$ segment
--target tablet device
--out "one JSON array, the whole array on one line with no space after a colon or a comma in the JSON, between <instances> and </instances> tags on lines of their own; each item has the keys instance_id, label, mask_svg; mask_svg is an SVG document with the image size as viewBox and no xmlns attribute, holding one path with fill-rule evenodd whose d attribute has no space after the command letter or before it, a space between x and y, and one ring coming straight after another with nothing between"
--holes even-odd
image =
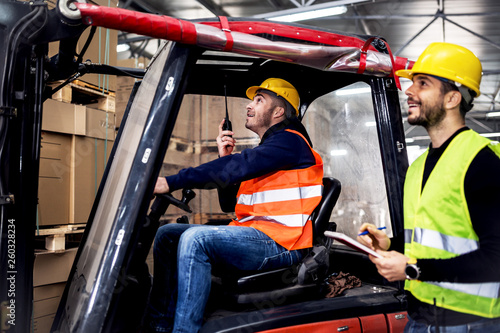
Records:
<instances>
[{"instance_id":1,"label":"tablet device","mask_svg":"<svg viewBox=\"0 0 500 333\"><path fill-rule=\"evenodd\" d=\"M353 239L346 235L342 233L329 231L325 231L325 236L329 237L342 243L360 252L371 255L378 258L382 258L382 256L378 253L366 246Z\"/></svg>"}]
</instances>

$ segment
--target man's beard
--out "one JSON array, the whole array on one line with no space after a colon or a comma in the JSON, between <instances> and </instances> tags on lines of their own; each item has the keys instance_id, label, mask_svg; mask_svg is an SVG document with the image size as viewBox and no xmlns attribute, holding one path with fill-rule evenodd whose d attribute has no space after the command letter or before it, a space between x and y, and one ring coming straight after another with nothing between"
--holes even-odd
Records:
<instances>
[{"instance_id":1,"label":"man's beard","mask_svg":"<svg viewBox=\"0 0 500 333\"><path fill-rule=\"evenodd\" d=\"M420 106L420 111L418 117L412 119L408 118L408 123L412 125L418 125L422 126L427 129L437 125L445 118L446 112L443 106L436 103L434 105L430 105L422 103Z\"/></svg>"},{"instance_id":2,"label":"man's beard","mask_svg":"<svg viewBox=\"0 0 500 333\"><path fill-rule=\"evenodd\" d=\"M255 132L258 128L268 128L271 126L272 120L272 116L271 116L274 109L274 107L270 107L266 112L265 115L261 115L256 119L255 115L254 114L253 122L252 124L248 124L248 119L245 125L245 127L250 130Z\"/></svg>"}]
</instances>

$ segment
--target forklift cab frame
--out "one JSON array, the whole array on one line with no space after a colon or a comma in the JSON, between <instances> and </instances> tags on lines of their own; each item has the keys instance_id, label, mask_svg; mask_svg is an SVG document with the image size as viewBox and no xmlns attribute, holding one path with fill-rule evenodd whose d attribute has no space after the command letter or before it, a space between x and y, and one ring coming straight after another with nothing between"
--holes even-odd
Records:
<instances>
[{"instance_id":1,"label":"forklift cab frame","mask_svg":"<svg viewBox=\"0 0 500 333\"><path fill-rule=\"evenodd\" d=\"M131 317L140 315L143 309L134 309L130 296L147 294L140 286L147 281L136 278L144 267L141 258L151 245L146 219L155 182L166 156L184 98L189 95L224 96L224 85L228 97L243 97L249 85L257 85L269 77L279 77L292 82L301 96L300 117L310 132L329 134L312 141L325 154L335 155L325 139L335 143L341 139L358 153L360 145L369 145L368 153L354 163L348 161L344 163L358 183L368 182L370 177L379 179L368 195L381 194L375 201L382 202L384 218L376 223L385 223L392 237L397 240L403 234L402 189L408 162L397 87L393 77L337 71L323 71L313 67L263 56L210 51L207 47L173 42L164 44L151 62L141 82L135 85L107 165L52 328L53 332L116 332L126 330ZM397 317L406 309L401 283L390 285L380 277L366 256L342 246L333 244L330 267L332 272L350 272L364 281L364 286L335 299L317 299L287 304L276 302L256 304L252 310L215 311L209 314L201 332L284 332L292 326L307 329L319 323L332 327L347 322L355 328L375 317L374 322L389 329L385 316ZM43 93L48 77L56 77L55 70L46 62L47 42L63 38L59 33L50 36L50 29L61 31L59 20L60 13L50 13L38 41L26 41L28 47L20 48L15 71L22 73L2 94L16 96L12 102L23 116L10 121L9 133L18 131L7 144L12 152L19 146L21 150L0 159L15 177L0 194L13 193L18 203L2 209L2 235L5 240L9 232L8 221L28 221L23 225L16 225L18 248L24 244L23 253L18 252L18 271L32 275L32 260L30 256L34 231L37 186L30 186L27 182L37 182ZM17 304L31 310L32 279L18 279ZM5 26L12 27L15 19L29 14L29 6L4 2L0 6L13 14ZM285 36L266 34L264 39L307 45L313 42ZM325 169L325 174L352 186L332 163L332 169ZM368 87L370 94L335 96L336 92ZM371 160L376 160L378 171L377 175L360 172ZM371 114L372 129L367 132L359 126L364 125L361 114ZM80 36L82 28L64 26L67 36ZM359 188L345 203L344 210L363 193ZM10 118L8 101L2 100L3 119ZM8 243L1 242L2 264L7 260ZM206 116L222 119L223 110L209 110ZM346 222L346 228L341 230L353 236L357 227ZM369 41L378 51L385 54L387 50L374 40ZM3 288L1 301L9 302L8 289ZM25 163L19 172L13 172L20 159ZM296 25L279 25L284 29L296 29ZM65 67L68 74L75 70L72 64ZM4 265L2 279L10 276ZM329 35L328 31L316 30L318 35ZM6 131L9 120L3 120L1 124ZM364 41L370 40L365 36L354 36ZM359 143L352 138L365 136ZM343 124L349 124L349 129L342 130ZM21 92L30 98L23 101ZM356 208L360 216L367 213ZM336 212L336 220L343 213ZM403 250L401 243L395 249Z\"/></svg>"},{"instance_id":2,"label":"forklift cab frame","mask_svg":"<svg viewBox=\"0 0 500 333\"><path fill-rule=\"evenodd\" d=\"M90 218L91 228L78 252L54 325L53 330L77 332L100 331L115 331L124 321L125 316L117 310L123 302L120 283L126 283L138 244L142 244L140 226L135 222L147 213L156 177L160 171L184 96L191 94L222 96L226 84L228 97L242 97L249 85L258 84L269 77L280 77L294 83L301 97L301 118L307 123L307 106L322 96L345 87L358 85L369 86L378 136L383 172L385 179L392 233L396 236L402 232L401 193L407 160L401 145L404 137L397 90L392 79L340 73L327 73L301 66L263 59L216 53L195 47L168 42L154 59L131 101L124 122L117 139ZM213 312L201 332L236 331L244 326L248 331L256 332L283 327L283 313L288 324L300 325L348 317L401 311L405 308L398 297L402 290L373 285L368 292L320 305L320 300L274 307L272 311L261 307L249 312L237 312L220 316L220 312ZM367 257L339 246L332 254L332 266L337 271L342 270L358 274L366 281L382 284ZM323 311L316 310L311 314L307 306L322 306ZM209 110L211 117L221 118L211 114L222 114L222 110ZM106 317L100 308L109 305ZM117 282L112 284L114 274Z\"/></svg>"}]
</instances>

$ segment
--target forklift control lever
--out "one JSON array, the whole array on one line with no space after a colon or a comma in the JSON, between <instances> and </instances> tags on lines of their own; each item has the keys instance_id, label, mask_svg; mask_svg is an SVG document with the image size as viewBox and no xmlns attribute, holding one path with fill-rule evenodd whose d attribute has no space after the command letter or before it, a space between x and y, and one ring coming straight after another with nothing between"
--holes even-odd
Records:
<instances>
[{"instance_id":1,"label":"forklift control lever","mask_svg":"<svg viewBox=\"0 0 500 333\"><path fill-rule=\"evenodd\" d=\"M149 215L150 218L155 218L158 220L163 215L170 204L172 204L185 211L191 213L192 211L188 205L189 201L193 199L197 195L194 191L190 189L183 189L183 195L181 200L179 200L174 197L169 193L160 194L156 194L156 198L152 205L150 214Z\"/></svg>"}]
</instances>

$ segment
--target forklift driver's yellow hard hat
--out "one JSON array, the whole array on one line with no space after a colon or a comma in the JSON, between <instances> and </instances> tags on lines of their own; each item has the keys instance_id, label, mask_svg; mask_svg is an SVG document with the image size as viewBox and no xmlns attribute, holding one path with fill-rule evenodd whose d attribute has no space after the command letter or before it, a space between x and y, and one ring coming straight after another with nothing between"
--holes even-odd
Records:
<instances>
[{"instance_id":1,"label":"forklift driver's yellow hard hat","mask_svg":"<svg viewBox=\"0 0 500 333\"><path fill-rule=\"evenodd\" d=\"M396 75L406 78L412 79L414 74L426 74L441 77L463 85L472 90L476 93L476 97L480 95L479 89L482 73L482 66L480 60L469 50L461 46L453 44L440 42L430 44L419 57L411 70L400 70L396 71Z\"/></svg>"},{"instance_id":2,"label":"forklift driver's yellow hard hat","mask_svg":"<svg viewBox=\"0 0 500 333\"><path fill-rule=\"evenodd\" d=\"M247 89L246 94L248 98L253 99L257 93L257 91L262 89L271 91L283 98L295 109L295 115L298 115L298 111L300 102L299 95L297 91L294 86L287 81L282 79L276 78L269 78L264 81L260 86L253 86Z\"/></svg>"}]
</instances>

